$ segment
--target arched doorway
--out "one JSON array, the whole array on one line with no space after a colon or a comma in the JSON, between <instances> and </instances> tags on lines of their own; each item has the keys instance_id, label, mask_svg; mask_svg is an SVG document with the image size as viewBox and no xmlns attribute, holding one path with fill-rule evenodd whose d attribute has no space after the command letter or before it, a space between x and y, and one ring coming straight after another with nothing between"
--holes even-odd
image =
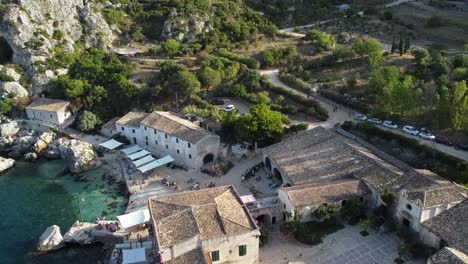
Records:
<instances>
[{"instance_id":1,"label":"arched doorway","mask_svg":"<svg viewBox=\"0 0 468 264\"><path fill-rule=\"evenodd\" d=\"M13 54L14 53L11 47L7 41L2 37L0 37L0 64L10 63L12 62Z\"/></svg>"},{"instance_id":2,"label":"arched doorway","mask_svg":"<svg viewBox=\"0 0 468 264\"><path fill-rule=\"evenodd\" d=\"M214 155L210 153L206 155L203 159L203 163L206 164L214 161Z\"/></svg>"},{"instance_id":3,"label":"arched doorway","mask_svg":"<svg viewBox=\"0 0 468 264\"><path fill-rule=\"evenodd\" d=\"M268 169L268 171L271 171L271 161L269 157L265 157L265 165Z\"/></svg>"},{"instance_id":4,"label":"arched doorway","mask_svg":"<svg viewBox=\"0 0 468 264\"><path fill-rule=\"evenodd\" d=\"M284 184L283 183L283 179L281 174L277 168L274 168L273 173L273 174L277 181L278 179L280 182L279 186L280 185Z\"/></svg>"},{"instance_id":5,"label":"arched doorway","mask_svg":"<svg viewBox=\"0 0 468 264\"><path fill-rule=\"evenodd\" d=\"M264 215L261 215L257 217L256 218L257 224L263 226L267 226L272 224L272 220L271 216L267 214L262 214Z\"/></svg>"}]
</instances>

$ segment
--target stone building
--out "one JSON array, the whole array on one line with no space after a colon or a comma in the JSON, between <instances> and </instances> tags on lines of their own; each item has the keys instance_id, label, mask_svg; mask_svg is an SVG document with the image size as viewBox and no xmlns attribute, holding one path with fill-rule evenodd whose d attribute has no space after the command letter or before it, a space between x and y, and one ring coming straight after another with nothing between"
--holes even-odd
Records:
<instances>
[{"instance_id":1,"label":"stone building","mask_svg":"<svg viewBox=\"0 0 468 264\"><path fill-rule=\"evenodd\" d=\"M160 255L161 263L226 263L253 264L259 262L259 241L260 231L233 186L220 186L222 187L209 188L200 190L164 195L153 198L148 201L154 234L153 238L156 246L156 251Z\"/></svg>"},{"instance_id":2,"label":"stone building","mask_svg":"<svg viewBox=\"0 0 468 264\"><path fill-rule=\"evenodd\" d=\"M284 215L284 220L286 220L288 214L292 219L297 212L300 221L303 222L313 220L313 212L321 205L334 205L341 206L345 204L348 199L358 199L362 201L367 200L367 196L370 192L364 183L356 179L346 179L327 182L318 182L283 188L278 191L278 196L282 203L284 211L288 213Z\"/></svg>"},{"instance_id":3,"label":"stone building","mask_svg":"<svg viewBox=\"0 0 468 264\"><path fill-rule=\"evenodd\" d=\"M176 114L171 112L155 112L151 113L135 112L129 112L128 114L115 121L115 133L119 133L126 137L130 142L148 150L157 156L171 155L178 163L190 168L200 168L205 164L214 160L218 157L220 145L220 137L204 129ZM112 132L112 123L105 128Z\"/></svg>"},{"instance_id":4,"label":"stone building","mask_svg":"<svg viewBox=\"0 0 468 264\"><path fill-rule=\"evenodd\" d=\"M28 118L32 120L36 120L50 124L55 125L61 125L65 123L68 119L72 117L72 113L69 107L70 103L67 101L45 98L38 98L25 108Z\"/></svg>"}]
</instances>

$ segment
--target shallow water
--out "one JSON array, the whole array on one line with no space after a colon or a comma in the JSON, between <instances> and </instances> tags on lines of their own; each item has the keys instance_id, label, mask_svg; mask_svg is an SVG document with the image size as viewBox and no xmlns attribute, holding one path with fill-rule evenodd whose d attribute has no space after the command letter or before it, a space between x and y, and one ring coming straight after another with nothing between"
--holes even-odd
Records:
<instances>
[{"instance_id":1,"label":"shallow water","mask_svg":"<svg viewBox=\"0 0 468 264\"><path fill-rule=\"evenodd\" d=\"M103 177L104 171L99 169L73 176L74 175L56 176L65 166L64 161L59 160L31 163L19 161L14 168L0 176L0 239L0 264L32 263L37 264L46 263L50 264L61 263L97 263L96 257L100 252L100 246L91 246L87 248L71 247L53 253L38 255L33 252L39 237L46 228L54 224L60 226L63 235L80 216L77 199L79 200L84 221L94 221L97 216L106 216L106 219L113 219L123 212L128 201L126 197L121 197L117 194L118 184L109 185Z\"/></svg>"}]
</instances>

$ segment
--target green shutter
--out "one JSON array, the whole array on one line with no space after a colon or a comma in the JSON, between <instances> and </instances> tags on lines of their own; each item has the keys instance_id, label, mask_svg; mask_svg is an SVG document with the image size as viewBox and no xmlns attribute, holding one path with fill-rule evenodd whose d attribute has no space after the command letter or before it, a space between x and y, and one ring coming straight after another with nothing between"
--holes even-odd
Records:
<instances>
[{"instance_id":1,"label":"green shutter","mask_svg":"<svg viewBox=\"0 0 468 264\"><path fill-rule=\"evenodd\" d=\"M219 251L214 251L212 252L211 253L211 258L213 262L215 261L219 261L220 257L219 255Z\"/></svg>"},{"instance_id":2,"label":"green shutter","mask_svg":"<svg viewBox=\"0 0 468 264\"><path fill-rule=\"evenodd\" d=\"M246 245L242 245L240 246L239 247L239 256L245 256L247 254L247 250Z\"/></svg>"}]
</instances>

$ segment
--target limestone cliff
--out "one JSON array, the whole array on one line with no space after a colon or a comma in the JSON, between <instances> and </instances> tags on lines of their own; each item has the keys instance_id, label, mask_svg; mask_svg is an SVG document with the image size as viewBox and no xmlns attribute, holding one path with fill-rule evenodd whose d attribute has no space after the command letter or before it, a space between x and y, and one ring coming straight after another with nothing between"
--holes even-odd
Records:
<instances>
[{"instance_id":1,"label":"limestone cliff","mask_svg":"<svg viewBox=\"0 0 468 264\"><path fill-rule=\"evenodd\" d=\"M213 28L210 23L210 16L207 14L203 14L195 13L186 15L186 14L179 13L175 10L172 10L165 22L163 28L162 37L165 39L175 39L179 41L185 41L195 37L200 34L204 32L209 32L213 30Z\"/></svg>"},{"instance_id":2,"label":"limestone cliff","mask_svg":"<svg viewBox=\"0 0 468 264\"><path fill-rule=\"evenodd\" d=\"M73 45L77 41L83 38L87 46L92 46L109 47L115 37L110 27L106 22L101 14L91 1L85 0L12 0L8 1L2 1L2 17L0 29L0 34L8 43L13 51L13 62L19 64L27 66L36 61L43 60L51 55L54 46L62 42L67 50L73 51Z\"/></svg>"}]
</instances>

